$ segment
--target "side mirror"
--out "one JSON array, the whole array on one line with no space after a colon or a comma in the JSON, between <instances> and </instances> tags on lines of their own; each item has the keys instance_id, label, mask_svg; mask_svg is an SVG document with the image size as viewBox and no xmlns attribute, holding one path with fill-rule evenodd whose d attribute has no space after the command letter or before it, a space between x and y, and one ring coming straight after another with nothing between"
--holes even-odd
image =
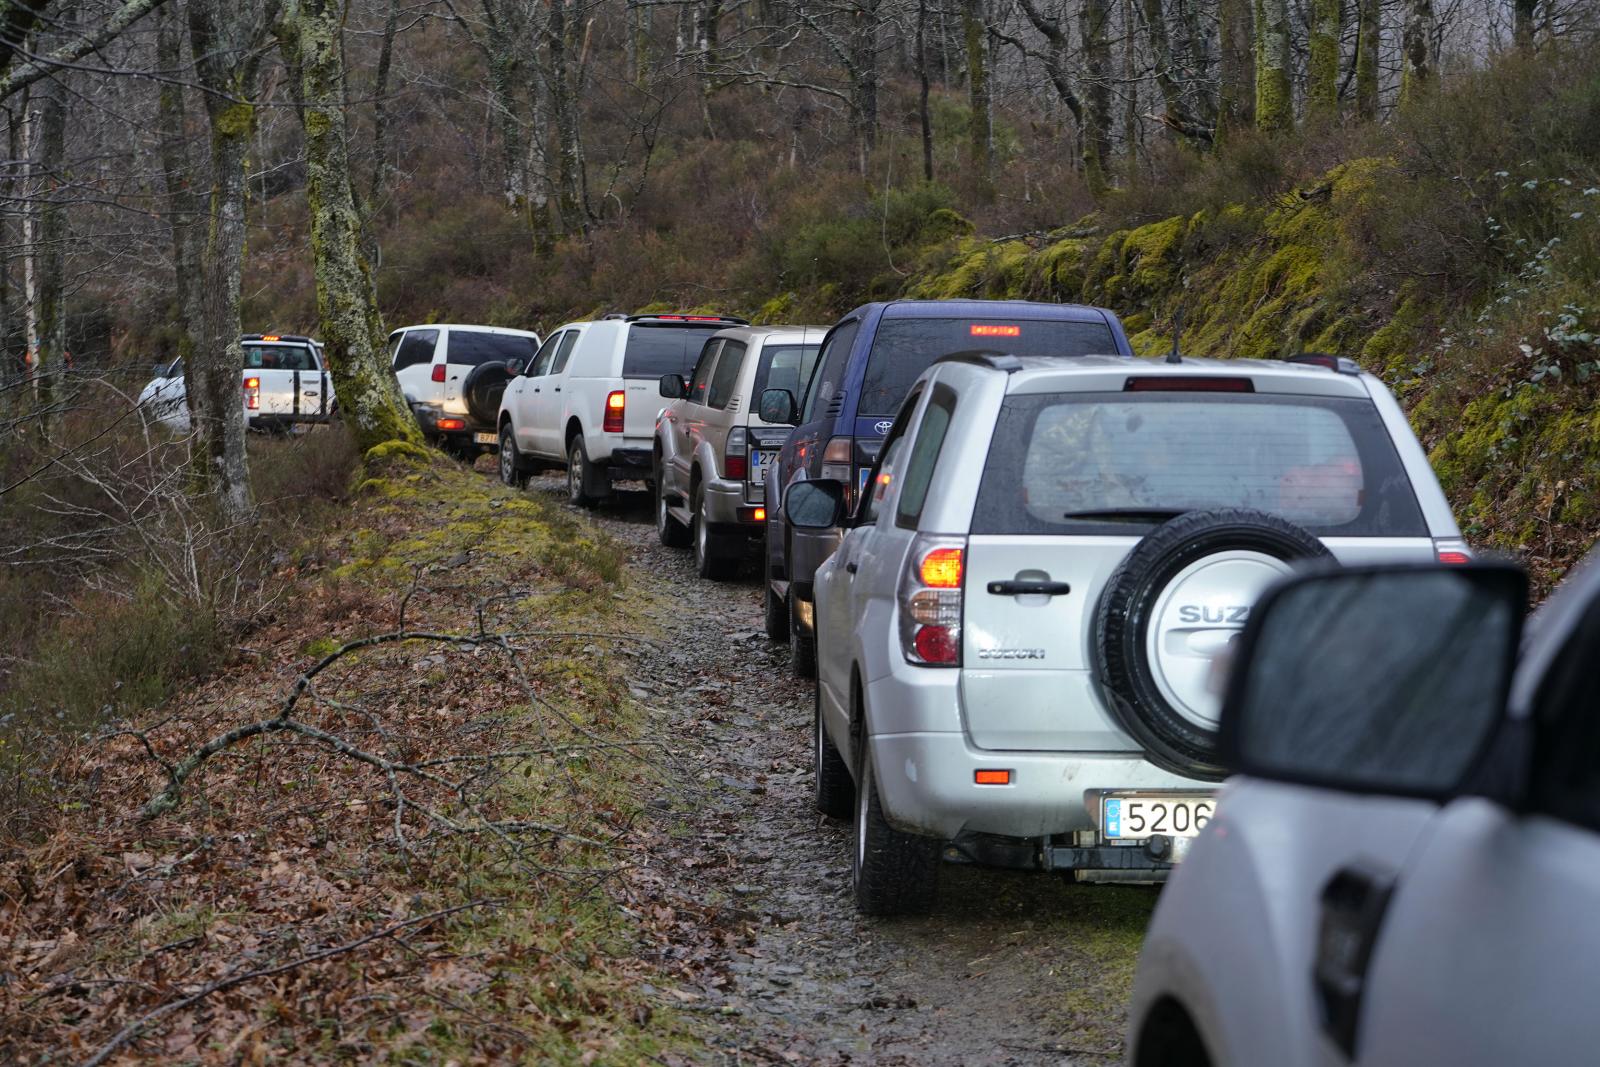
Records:
<instances>
[{"instance_id":1,"label":"side mirror","mask_svg":"<svg viewBox=\"0 0 1600 1067\"><path fill-rule=\"evenodd\" d=\"M765 422L782 425L796 425L798 421L798 413L795 398L788 389L765 389L761 395L758 408L759 417Z\"/></svg>"},{"instance_id":2,"label":"side mirror","mask_svg":"<svg viewBox=\"0 0 1600 1067\"><path fill-rule=\"evenodd\" d=\"M830 479L795 481L788 486L783 498L783 512L791 524L801 529L826 529L840 526L845 518L845 487L842 482ZM780 390L771 390L770 392L787 392Z\"/></svg>"},{"instance_id":3,"label":"side mirror","mask_svg":"<svg viewBox=\"0 0 1600 1067\"><path fill-rule=\"evenodd\" d=\"M1399 565L1359 567L1294 576L1270 588L1253 608L1239 640L1221 716L1219 741L1224 763L1242 774L1349 791L1446 799L1462 786L1503 722L1527 604L1527 578L1520 569L1502 563L1459 566Z\"/></svg>"},{"instance_id":4,"label":"side mirror","mask_svg":"<svg viewBox=\"0 0 1600 1067\"><path fill-rule=\"evenodd\" d=\"M679 374L671 373L662 376L659 381L659 391L661 396L670 399L678 399L686 397L688 391L684 378Z\"/></svg>"}]
</instances>

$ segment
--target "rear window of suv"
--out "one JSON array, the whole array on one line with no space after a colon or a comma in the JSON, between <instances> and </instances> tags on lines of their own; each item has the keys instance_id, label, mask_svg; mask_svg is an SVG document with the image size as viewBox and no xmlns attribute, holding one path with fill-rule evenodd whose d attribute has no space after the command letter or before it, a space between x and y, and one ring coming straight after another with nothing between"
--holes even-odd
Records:
<instances>
[{"instance_id":1,"label":"rear window of suv","mask_svg":"<svg viewBox=\"0 0 1600 1067\"><path fill-rule=\"evenodd\" d=\"M701 326L687 326L672 324L634 323L629 326L624 355L622 376L628 378L657 379L666 374L680 374L686 378L690 376L707 338L727 327L726 323Z\"/></svg>"},{"instance_id":2,"label":"rear window of suv","mask_svg":"<svg viewBox=\"0 0 1600 1067\"><path fill-rule=\"evenodd\" d=\"M500 334L452 329L448 335L446 363L476 366L493 362L515 361L519 367L527 365L538 349L537 339L511 334Z\"/></svg>"},{"instance_id":3,"label":"rear window of suv","mask_svg":"<svg viewBox=\"0 0 1600 1067\"><path fill-rule=\"evenodd\" d=\"M1427 536L1427 530L1409 480L1373 404L1360 399L1270 395L1101 393L1010 396L1002 406L974 512L973 533L1052 534L1123 532L1190 510L1235 507L1256 509L1293 521L1322 536Z\"/></svg>"},{"instance_id":4,"label":"rear window of suv","mask_svg":"<svg viewBox=\"0 0 1600 1067\"><path fill-rule=\"evenodd\" d=\"M886 318L879 323L868 358L857 410L858 417L894 415L916 378L935 360L952 353L975 350L999 352L1019 356L1076 356L1118 353L1110 327L1104 322L1048 320L977 320L966 318Z\"/></svg>"},{"instance_id":5,"label":"rear window of suv","mask_svg":"<svg viewBox=\"0 0 1600 1067\"><path fill-rule=\"evenodd\" d=\"M269 344L265 345L243 344L244 369L278 369L296 371L314 371L319 369L316 360L308 346L294 344Z\"/></svg>"}]
</instances>

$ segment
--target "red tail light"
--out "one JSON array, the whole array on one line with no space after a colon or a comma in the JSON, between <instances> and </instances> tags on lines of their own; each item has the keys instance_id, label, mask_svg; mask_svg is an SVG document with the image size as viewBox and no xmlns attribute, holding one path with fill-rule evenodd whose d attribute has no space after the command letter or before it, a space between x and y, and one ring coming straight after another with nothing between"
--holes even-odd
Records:
<instances>
[{"instance_id":1,"label":"red tail light","mask_svg":"<svg viewBox=\"0 0 1600 1067\"><path fill-rule=\"evenodd\" d=\"M1439 563L1447 565L1464 565L1473 562L1473 556L1469 547L1464 540L1457 538L1435 539L1436 558Z\"/></svg>"},{"instance_id":2,"label":"red tail light","mask_svg":"<svg viewBox=\"0 0 1600 1067\"><path fill-rule=\"evenodd\" d=\"M726 442L724 457L724 478L744 480L748 472L748 435L745 427L737 426L730 429Z\"/></svg>"},{"instance_id":3,"label":"red tail light","mask_svg":"<svg viewBox=\"0 0 1600 1067\"><path fill-rule=\"evenodd\" d=\"M1466 564L1471 562L1471 558L1467 553L1459 551L1448 550L1438 552L1438 561L1443 564L1454 565L1459 565Z\"/></svg>"},{"instance_id":4,"label":"red tail light","mask_svg":"<svg viewBox=\"0 0 1600 1067\"><path fill-rule=\"evenodd\" d=\"M447 417L438 419L436 424L438 429L444 431L451 431L460 430L465 428L465 420L458 418L451 418Z\"/></svg>"},{"instance_id":5,"label":"red tail light","mask_svg":"<svg viewBox=\"0 0 1600 1067\"><path fill-rule=\"evenodd\" d=\"M432 366L431 377L431 381L437 383L442 383L446 381L446 366L442 363L437 363Z\"/></svg>"},{"instance_id":6,"label":"red tail light","mask_svg":"<svg viewBox=\"0 0 1600 1067\"><path fill-rule=\"evenodd\" d=\"M898 595L900 636L904 655L909 663L932 666L959 666L961 661L961 629L963 606L964 539L920 535L914 543L901 579Z\"/></svg>"},{"instance_id":7,"label":"red tail light","mask_svg":"<svg viewBox=\"0 0 1600 1067\"><path fill-rule=\"evenodd\" d=\"M245 403L247 410L260 410L260 380L257 376L244 379L243 384Z\"/></svg>"},{"instance_id":8,"label":"red tail light","mask_svg":"<svg viewBox=\"0 0 1600 1067\"><path fill-rule=\"evenodd\" d=\"M604 433L620 433L624 432L626 394L621 390L609 392L606 399L602 428Z\"/></svg>"},{"instance_id":9,"label":"red tail light","mask_svg":"<svg viewBox=\"0 0 1600 1067\"><path fill-rule=\"evenodd\" d=\"M744 479L747 473L747 457L741 456L728 455L725 459L725 476L730 479Z\"/></svg>"}]
</instances>

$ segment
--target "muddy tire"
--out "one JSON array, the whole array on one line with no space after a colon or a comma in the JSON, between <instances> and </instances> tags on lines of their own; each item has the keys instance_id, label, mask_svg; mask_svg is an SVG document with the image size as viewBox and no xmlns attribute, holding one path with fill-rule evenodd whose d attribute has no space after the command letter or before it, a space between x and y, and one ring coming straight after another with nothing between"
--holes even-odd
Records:
<instances>
[{"instance_id":1,"label":"muddy tire","mask_svg":"<svg viewBox=\"0 0 1600 1067\"><path fill-rule=\"evenodd\" d=\"M530 465L521 455L517 448L511 427L509 423L501 427L499 438L498 468L501 481L512 488L521 488L526 485L530 472Z\"/></svg>"},{"instance_id":2,"label":"muddy tire","mask_svg":"<svg viewBox=\"0 0 1600 1067\"><path fill-rule=\"evenodd\" d=\"M875 785L869 741L864 742L858 755L858 771L856 780L854 848L852 854L852 883L857 910L867 916L887 917L921 914L931 910L936 894L941 843L933 838L904 833L890 826L883 815Z\"/></svg>"},{"instance_id":3,"label":"muddy tire","mask_svg":"<svg viewBox=\"0 0 1600 1067\"><path fill-rule=\"evenodd\" d=\"M712 533L707 519L703 494L697 492L693 504L693 547L698 577L705 579L719 581L729 580L737 574L739 561L722 555L721 539Z\"/></svg>"},{"instance_id":4,"label":"muddy tire","mask_svg":"<svg viewBox=\"0 0 1600 1067\"><path fill-rule=\"evenodd\" d=\"M601 501L602 497L593 493L591 488L595 478L595 473L588 459L582 436L574 436L568 445L567 490L568 501L571 505L587 508L593 508Z\"/></svg>"},{"instance_id":5,"label":"muddy tire","mask_svg":"<svg viewBox=\"0 0 1600 1067\"><path fill-rule=\"evenodd\" d=\"M850 819L854 810L855 788L846 763L824 728L821 710L819 684L815 691L813 739L814 769L814 804L818 812L831 818L842 820Z\"/></svg>"},{"instance_id":6,"label":"muddy tire","mask_svg":"<svg viewBox=\"0 0 1600 1067\"><path fill-rule=\"evenodd\" d=\"M770 581L764 581L764 599L765 631L770 640L781 643L789 640L790 632L790 623L788 606L786 600L778 596L772 588Z\"/></svg>"},{"instance_id":7,"label":"muddy tire","mask_svg":"<svg viewBox=\"0 0 1600 1067\"><path fill-rule=\"evenodd\" d=\"M808 632L798 618L798 597L791 587L788 599L790 626L789 638L791 671L796 678L810 679L816 677L816 647L814 633Z\"/></svg>"},{"instance_id":8,"label":"muddy tire","mask_svg":"<svg viewBox=\"0 0 1600 1067\"><path fill-rule=\"evenodd\" d=\"M661 476L659 470L655 474L654 487L656 532L660 545L673 548L686 548L691 542L690 531L670 514L662 487Z\"/></svg>"}]
</instances>

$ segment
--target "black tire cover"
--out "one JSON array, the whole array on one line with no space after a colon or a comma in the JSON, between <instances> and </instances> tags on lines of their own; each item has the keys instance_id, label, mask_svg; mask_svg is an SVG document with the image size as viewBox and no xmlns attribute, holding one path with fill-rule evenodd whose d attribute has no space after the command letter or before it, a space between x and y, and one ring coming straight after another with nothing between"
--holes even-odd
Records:
<instances>
[{"instance_id":1,"label":"black tire cover","mask_svg":"<svg viewBox=\"0 0 1600 1067\"><path fill-rule=\"evenodd\" d=\"M462 393L469 413L479 422L493 425L497 420L502 396L513 375L511 368L505 362L487 362L474 367L468 374L462 385Z\"/></svg>"},{"instance_id":2,"label":"black tire cover","mask_svg":"<svg viewBox=\"0 0 1600 1067\"><path fill-rule=\"evenodd\" d=\"M1326 547L1312 533L1280 517L1250 509L1217 509L1186 512L1153 529L1128 555L1110 577L1099 601L1094 631L1096 668L1101 688L1119 725L1145 747L1149 760L1173 772L1202 779L1219 780L1225 773L1217 758L1216 733L1177 708L1164 692L1150 657L1148 640L1156 609L1169 585L1215 556L1221 566L1232 553L1254 553L1284 562L1332 559ZM1213 640L1242 627L1244 612L1232 608L1211 628L1195 627L1196 631ZM1200 609L1184 607L1193 617Z\"/></svg>"}]
</instances>

